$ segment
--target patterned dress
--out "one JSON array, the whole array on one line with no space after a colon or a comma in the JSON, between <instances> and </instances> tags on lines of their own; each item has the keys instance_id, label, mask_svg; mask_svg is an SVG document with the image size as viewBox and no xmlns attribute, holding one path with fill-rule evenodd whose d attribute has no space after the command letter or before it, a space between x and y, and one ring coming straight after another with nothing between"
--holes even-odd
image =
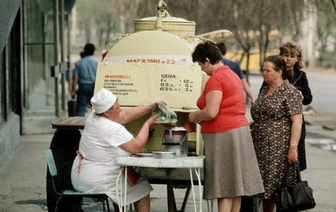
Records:
<instances>
[{"instance_id":1,"label":"patterned dress","mask_svg":"<svg viewBox=\"0 0 336 212\"><path fill-rule=\"evenodd\" d=\"M266 96L268 85L263 87L257 99L251 108L251 115L254 121L252 128L252 135L261 174L263 181L265 192L262 197L268 199L275 190L280 187L283 180L290 185L294 184L296 181L296 165L290 165L287 160L291 130L291 126L290 115L293 115L302 113L302 109L301 96L297 89L284 79L284 83L277 88L271 95ZM287 173L286 179L283 178Z\"/></svg>"}]
</instances>

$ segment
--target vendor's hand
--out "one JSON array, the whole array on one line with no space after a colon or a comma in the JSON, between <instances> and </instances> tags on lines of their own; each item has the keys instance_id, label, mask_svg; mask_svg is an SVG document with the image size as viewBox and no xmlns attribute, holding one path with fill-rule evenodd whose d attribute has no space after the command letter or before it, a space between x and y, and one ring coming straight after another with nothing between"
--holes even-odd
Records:
<instances>
[{"instance_id":1,"label":"vendor's hand","mask_svg":"<svg viewBox=\"0 0 336 212\"><path fill-rule=\"evenodd\" d=\"M146 121L150 126L152 126L156 124L157 124L156 121L158 117L158 114L156 114L152 116Z\"/></svg>"},{"instance_id":2,"label":"vendor's hand","mask_svg":"<svg viewBox=\"0 0 336 212\"><path fill-rule=\"evenodd\" d=\"M298 162L298 155L297 148L294 148L290 147L288 151L287 159L289 164L293 164Z\"/></svg>"}]
</instances>

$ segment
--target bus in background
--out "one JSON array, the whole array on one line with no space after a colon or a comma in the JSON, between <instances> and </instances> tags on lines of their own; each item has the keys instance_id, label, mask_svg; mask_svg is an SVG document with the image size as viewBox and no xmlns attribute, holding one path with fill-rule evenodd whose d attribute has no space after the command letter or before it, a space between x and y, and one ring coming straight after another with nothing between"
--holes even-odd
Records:
<instances>
[{"instance_id":1,"label":"bus in background","mask_svg":"<svg viewBox=\"0 0 336 212\"><path fill-rule=\"evenodd\" d=\"M226 43L227 49L226 58L234 61L239 63L241 68L245 73L250 71L253 73L260 72L264 58L270 55L279 54L279 48L281 44L281 37L282 39L281 33L277 30L273 30L268 34L267 51L264 51L266 45L265 44L267 39L263 38L263 40L259 32L251 31L247 33L239 33L239 35L233 34L232 38L224 41ZM223 42L223 40L212 38L216 43ZM260 43L262 43L262 48L260 48ZM239 44L238 39L240 42Z\"/></svg>"}]
</instances>

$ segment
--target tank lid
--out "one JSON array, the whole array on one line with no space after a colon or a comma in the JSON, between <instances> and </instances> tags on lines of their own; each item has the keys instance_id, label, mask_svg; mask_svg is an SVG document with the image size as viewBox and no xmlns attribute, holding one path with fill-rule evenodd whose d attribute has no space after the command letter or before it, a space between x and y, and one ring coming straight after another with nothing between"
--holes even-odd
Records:
<instances>
[{"instance_id":1,"label":"tank lid","mask_svg":"<svg viewBox=\"0 0 336 212\"><path fill-rule=\"evenodd\" d=\"M134 31L136 32L148 30L157 30L169 32L173 34L185 35L189 35L194 36L195 34L195 22L191 21L188 21L184 19L175 17L171 17L167 10L168 8L166 4L161 0L158 5L157 7L157 11L156 16L139 19L134 20Z\"/></svg>"},{"instance_id":2,"label":"tank lid","mask_svg":"<svg viewBox=\"0 0 336 212\"><path fill-rule=\"evenodd\" d=\"M166 16L167 17L163 17L162 20L163 22L167 21L168 22L191 22L186 20L186 19L176 17ZM155 21L159 18L155 16L151 16L153 17L148 17L140 19L136 19L139 21Z\"/></svg>"}]
</instances>

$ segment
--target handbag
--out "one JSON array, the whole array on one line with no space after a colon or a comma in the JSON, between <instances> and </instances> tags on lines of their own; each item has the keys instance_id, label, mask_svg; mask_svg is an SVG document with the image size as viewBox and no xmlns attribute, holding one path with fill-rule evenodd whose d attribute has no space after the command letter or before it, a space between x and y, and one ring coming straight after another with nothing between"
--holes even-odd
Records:
<instances>
[{"instance_id":1,"label":"handbag","mask_svg":"<svg viewBox=\"0 0 336 212\"><path fill-rule=\"evenodd\" d=\"M276 204L276 211L279 212L292 212L306 210L314 208L316 204L313 195L313 189L309 186L307 181L302 181L301 178L299 168L297 164L297 176L298 180L296 184L293 186L288 186L283 182L280 188L276 189L276 190L272 195L273 198Z\"/></svg>"}]
</instances>

